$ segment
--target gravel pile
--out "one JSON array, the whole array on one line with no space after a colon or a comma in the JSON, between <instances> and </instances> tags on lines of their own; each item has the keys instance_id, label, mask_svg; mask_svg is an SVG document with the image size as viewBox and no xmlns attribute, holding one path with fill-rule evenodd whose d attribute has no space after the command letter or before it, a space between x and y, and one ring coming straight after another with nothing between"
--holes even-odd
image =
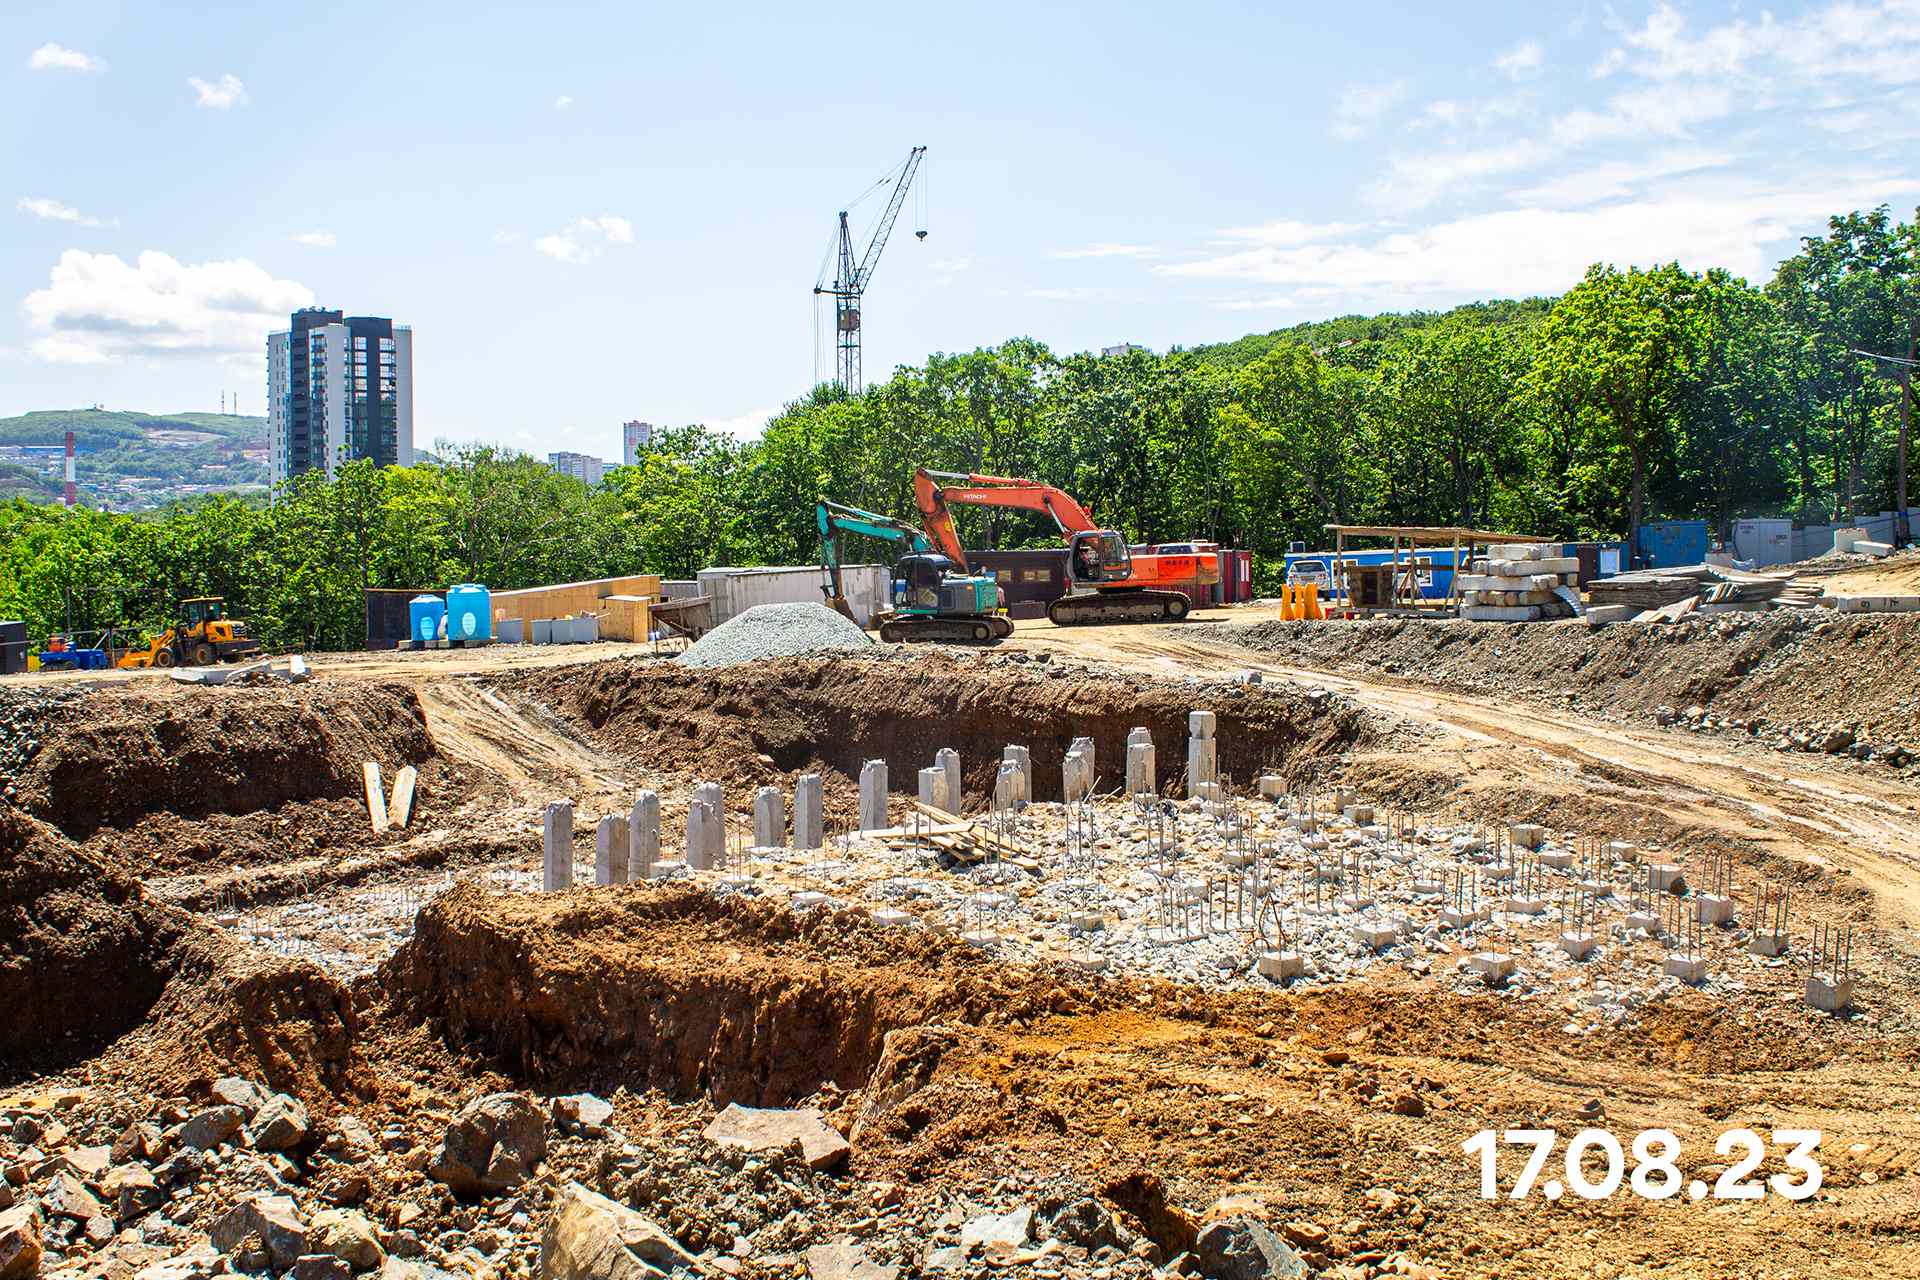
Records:
<instances>
[{"instance_id":1,"label":"gravel pile","mask_svg":"<svg viewBox=\"0 0 1920 1280\"><path fill-rule=\"evenodd\" d=\"M865 648L873 643L856 624L818 603L788 603L754 606L711 631L674 660L681 665L694 668L720 668L776 657Z\"/></svg>"}]
</instances>

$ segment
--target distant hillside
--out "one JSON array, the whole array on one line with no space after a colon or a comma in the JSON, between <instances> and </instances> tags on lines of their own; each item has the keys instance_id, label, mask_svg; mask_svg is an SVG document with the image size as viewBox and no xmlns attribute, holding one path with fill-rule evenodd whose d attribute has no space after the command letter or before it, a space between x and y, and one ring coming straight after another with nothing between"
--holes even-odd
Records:
<instances>
[{"instance_id":1,"label":"distant hillside","mask_svg":"<svg viewBox=\"0 0 1920 1280\"><path fill-rule=\"evenodd\" d=\"M77 478L86 504L132 510L211 489L247 488L266 484L266 421L263 417L204 413L151 414L138 412L80 409L39 411L0 420L0 467L19 475L0 475L0 497L56 497L60 491L59 460L22 452L20 446L59 446L68 430L75 432ZM44 487L15 482L45 480Z\"/></svg>"},{"instance_id":2,"label":"distant hillside","mask_svg":"<svg viewBox=\"0 0 1920 1280\"><path fill-rule=\"evenodd\" d=\"M1384 313L1371 316L1350 315L1323 321L1308 322L1263 334L1254 334L1229 342L1193 347L1193 354L1206 362L1233 369L1252 362L1282 342L1299 342L1330 356L1343 352L1340 363L1370 368L1381 348L1398 338L1450 319L1491 326L1516 325L1529 329L1543 321L1554 299L1537 297L1523 300L1504 300L1470 303L1445 312Z\"/></svg>"}]
</instances>

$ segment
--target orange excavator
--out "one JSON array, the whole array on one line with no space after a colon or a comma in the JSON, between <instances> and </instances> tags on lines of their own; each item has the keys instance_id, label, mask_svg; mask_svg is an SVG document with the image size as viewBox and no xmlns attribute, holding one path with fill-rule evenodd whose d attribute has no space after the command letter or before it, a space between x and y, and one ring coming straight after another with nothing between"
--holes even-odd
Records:
<instances>
[{"instance_id":1,"label":"orange excavator","mask_svg":"<svg viewBox=\"0 0 1920 1280\"><path fill-rule=\"evenodd\" d=\"M965 570L967 562L949 508L950 504L1004 507L1045 513L1053 519L1067 543L1068 593L1048 605L1048 618L1056 624L1180 620L1190 609L1188 597L1167 587L1206 582L1209 567L1217 580L1217 562L1210 556L1191 554L1132 554L1124 537L1117 531L1099 528L1083 505L1062 490L1035 480L924 470L915 472L915 497L924 528L938 550Z\"/></svg>"}]
</instances>

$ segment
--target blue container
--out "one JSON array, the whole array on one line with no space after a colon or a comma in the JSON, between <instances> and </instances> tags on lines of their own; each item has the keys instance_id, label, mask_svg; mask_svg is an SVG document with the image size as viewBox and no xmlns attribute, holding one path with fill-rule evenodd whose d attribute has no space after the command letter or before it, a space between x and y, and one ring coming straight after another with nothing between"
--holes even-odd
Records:
<instances>
[{"instance_id":1,"label":"blue container","mask_svg":"<svg viewBox=\"0 0 1920 1280\"><path fill-rule=\"evenodd\" d=\"M1399 552L1399 562L1403 571L1411 563L1415 570L1420 596L1424 599L1444 599L1449 595L1456 570L1454 550L1450 547L1423 547L1414 552L1404 548ZM1302 572L1292 576L1322 582L1321 597L1323 602L1336 598L1336 592L1327 585L1336 556L1332 551L1288 553L1284 558L1285 569L1291 574L1298 565ZM1392 548L1382 549L1348 550L1343 558L1348 562L1369 565L1387 565L1395 562ZM1462 562L1470 559L1469 548L1462 547L1459 555Z\"/></svg>"},{"instance_id":2,"label":"blue container","mask_svg":"<svg viewBox=\"0 0 1920 1280\"><path fill-rule=\"evenodd\" d=\"M459 584L449 588L446 598L447 620L446 635L449 640L491 639L492 629L490 594L486 586L475 584Z\"/></svg>"},{"instance_id":3,"label":"blue container","mask_svg":"<svg viewBox=\"0 0 1920 1280\"><path fill-rule=\"evenodd\" d=\"M1709 548L1709 527L1705 520L1671 520L1643 523L1638 530L1637 560L1646 567L1661 568L1704 564Z\"/></svg>"},{"instance_id":4,"label":"blue container","mask_svg":"<svg viewBox=\"0 0 1920 1280\"><path fill-rule=\"evenodd\" d=\"M417 641L434 640L441 636L447 612L446 602L439 596L423 594L412 598L409 603L409 632L412 639Z\"/></svg>"}]
</instances>

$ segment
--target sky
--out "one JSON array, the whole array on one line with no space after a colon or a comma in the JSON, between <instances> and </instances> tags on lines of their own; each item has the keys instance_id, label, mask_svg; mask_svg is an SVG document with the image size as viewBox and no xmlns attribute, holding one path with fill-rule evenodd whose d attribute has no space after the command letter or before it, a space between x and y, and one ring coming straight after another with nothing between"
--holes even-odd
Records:
<instances>
[{"instance_id":1,"label":"sky","mask_svg":"<svg viewBox=\"0 0 1920 1280\"><path fill-rule=\"evenodd\" d=\"M413 325L416 437L618 456L621 421L700 422L745 436L832 371L817 349L815 284L840 211L922 144L927 162L865 296L866 375L1025 334L1067 353L1128 341L1165 351L1330 316L1565 291L1593 261L1721 266L1759 282L1830 214L1887 203L1905 219L1920 205L1920 0L1849 0L1801 5L1592 3L840 6L335 2L318 6L5 1L0 22L0 415L92 404L147 411L264 411L266 335L307 304ZM864 231L881 201L871 195L852 210Z\"/></svg>"}]
</instances>

